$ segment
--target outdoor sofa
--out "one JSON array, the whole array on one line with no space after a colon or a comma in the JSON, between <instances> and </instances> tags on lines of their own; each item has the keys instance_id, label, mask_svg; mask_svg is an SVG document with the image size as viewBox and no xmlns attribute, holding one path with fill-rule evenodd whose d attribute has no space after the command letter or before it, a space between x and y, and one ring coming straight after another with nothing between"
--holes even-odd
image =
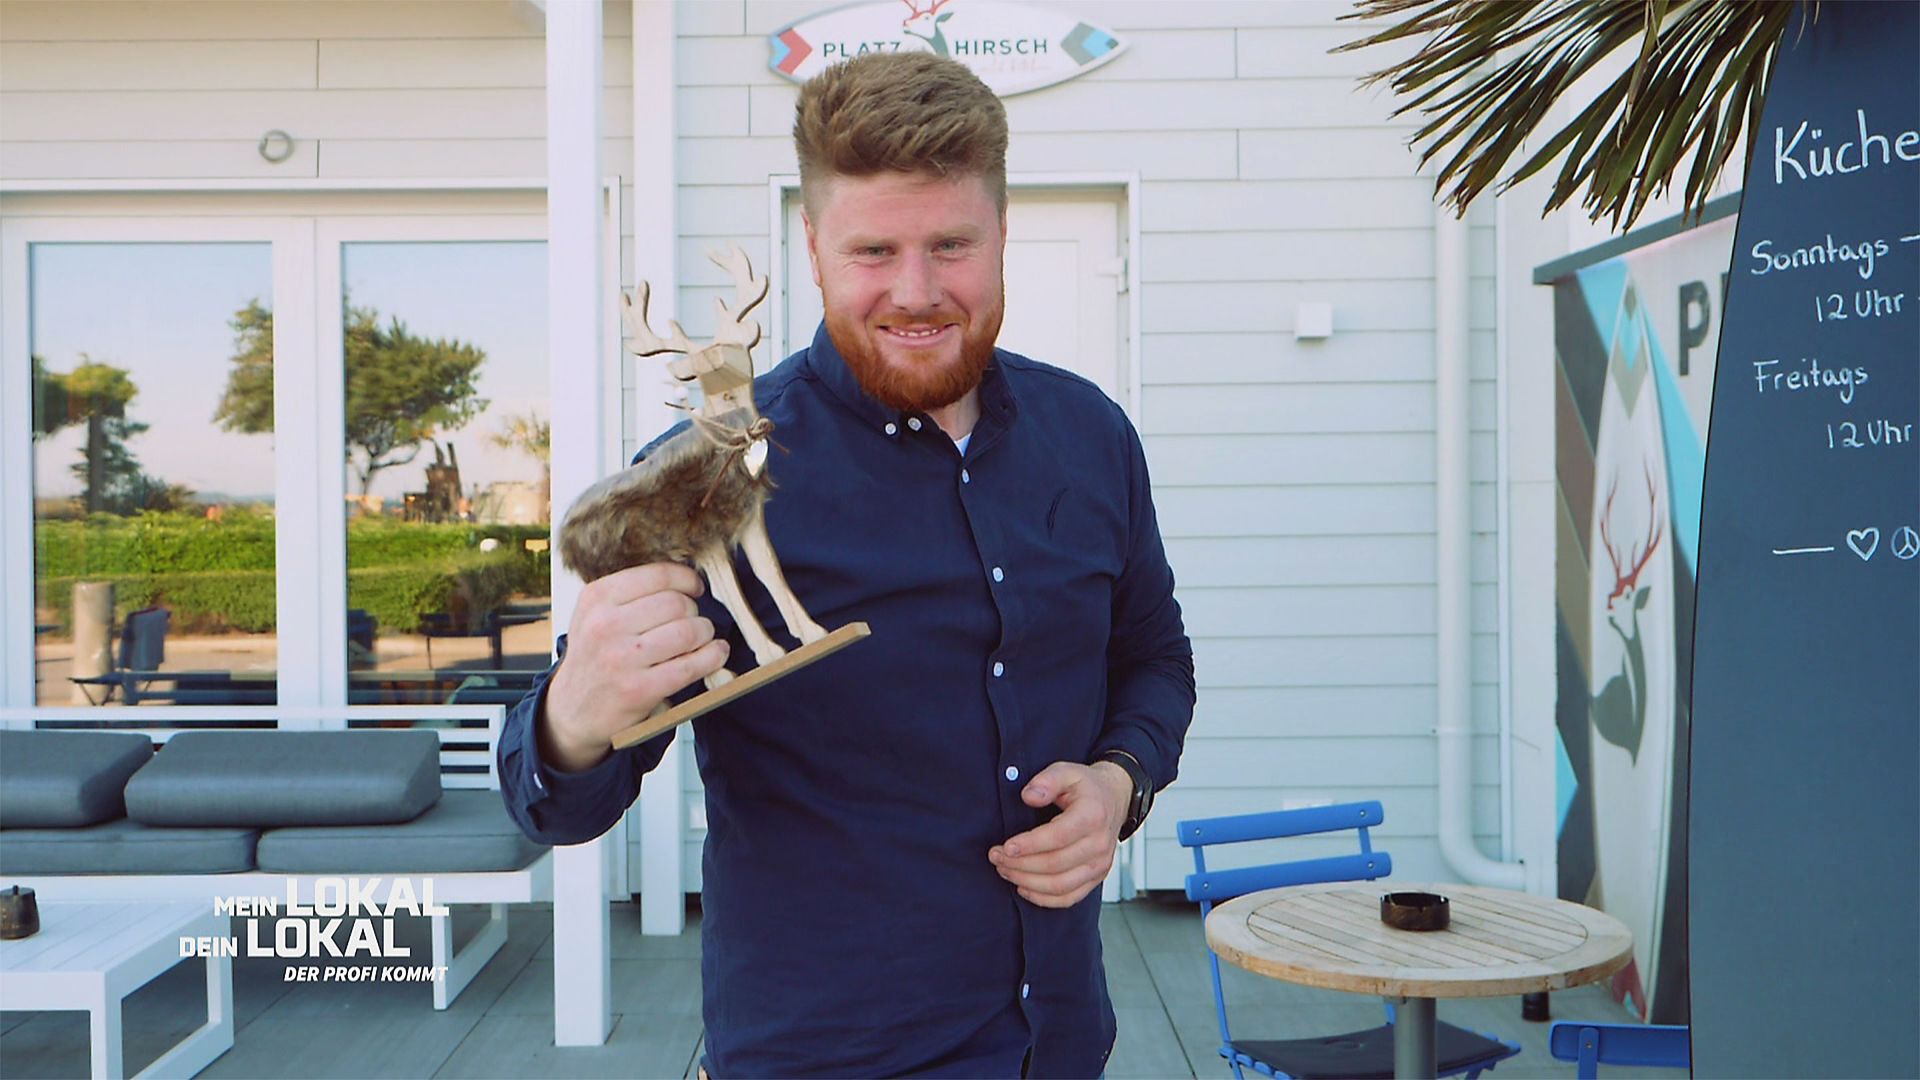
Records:
<instances>
[{"instance_id":1,"label":"outdoor sofa","mask_svg":"<svg viewBox=\"0 0 1920 1080\"><path fill-rule=\"evenodd\" d=\"M434 985L434 1008L445 1009L507 940L507 904L552 899L552 852L526 838L505 812L492 764L497 721L485 729L183 730L160 734L53 730L0 730L0 886L32 886L42 901L214 900L270 896L285 902L290 881L309 904L317 878L379 878L373 901L384 906L401 878L419 897L429 881L436 905L489 904L490 918L457 953L453 948L451 915L431 915L432 964L447 971Z\"/></svg>"}]
</instances>

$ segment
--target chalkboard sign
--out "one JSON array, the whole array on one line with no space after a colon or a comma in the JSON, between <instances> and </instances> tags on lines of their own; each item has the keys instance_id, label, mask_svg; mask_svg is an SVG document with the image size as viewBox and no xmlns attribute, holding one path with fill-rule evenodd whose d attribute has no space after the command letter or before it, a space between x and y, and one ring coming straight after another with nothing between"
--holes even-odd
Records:
<instances>
[{"instance_id":1,"label":"chalkboard sign","mask_svg":"<svg viewBox=\"0 0 1920 1080\"><path fill-rule=\"evenodd\" d=\"M1920 1076L1920 440L1920 4L1837 2L1797 11L1786 33L1750 158L1736 236L1707 446L1700 546L1692 707L1689 915L1694 1065L1697 1076Z\"/></svg>"}]
</instances>

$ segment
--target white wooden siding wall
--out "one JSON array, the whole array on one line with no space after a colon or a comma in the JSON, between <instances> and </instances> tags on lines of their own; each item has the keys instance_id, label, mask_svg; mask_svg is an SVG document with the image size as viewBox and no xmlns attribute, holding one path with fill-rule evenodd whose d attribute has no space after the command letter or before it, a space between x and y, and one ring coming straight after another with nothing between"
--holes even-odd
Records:
<instances>
[{"instance_id":1,"label":"white wooden siding wall","mask_svg":"<svg viewBox=\"0 0 1920 1080\"><path fill-rule=\"evenodd\" d=\"M505 0L332 0L317 2L74 3L7 0L0 29L0 176L6 179L77 178L487 178L544 176L544 30L537 17ZM630 7L609 1L606 13L605 159L610 170L624 173L631 158ZM294 154L282 164L268 163L255 149L263 133L278 128L294 137Z\"/></svg>"},{"instance_id":2,"label":"white wooden siding wall","mask_svg":"<svg viewBox=\"0 0 1920 1080\"><path fill-rule=\"evenodd\" d=\"M1431 188L1402 146L1413 126L1388 120L1386 98L1355 83L1389 54L1328 56L1325 50L1358 35L1334 20L1351 6L1332 0L1179 4L1051 0L1046 5L1118 31L1129 52L1081 80L1008 99L1013 172L1136 170L1141 174L1143 398L1139 412L1164 532L1195 647L1201 698L1178 784L1164 795L1148 828L1150 887L1176 888L1190 861L1171 836L1178 818L1274 808L1301 800L1382 799L1388 824L1380 831L1404 877L1448 877L1435 836L1434 313ZM728 284L703 253L731 240L764 265L769 253L766 177L797 171L789 138L795 88L767 71L767 34L832 5L828 1L683 0L678 7L680 306L690 333L710 331L712 301ZM1472 236L1475 829L1488 851L1498 851L1498 688L1494 484L1494 250L1490 213L1474 213ZM1331 301L1336 334L1325 342L1295 343L1290 330L1295 303ZM701 834L690 829L685 851L688 887L698 887ZM688 764L689 822L701 822L699 778ZM639 387L656 393L658 375L641 373ZM1303 840L1291 852L1316 855L1323 847Z\"/></svg>"}]
</instances>

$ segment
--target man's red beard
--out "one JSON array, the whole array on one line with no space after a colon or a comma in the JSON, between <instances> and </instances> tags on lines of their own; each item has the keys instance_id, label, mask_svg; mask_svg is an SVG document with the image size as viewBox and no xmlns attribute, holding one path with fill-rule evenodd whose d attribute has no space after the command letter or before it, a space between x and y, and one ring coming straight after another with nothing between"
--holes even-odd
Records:
<instances>
[{"instance_id":1,"label":"man's red beard","mask_svg":"<svg viewBox=\"0 0 1920 1080\"><path fill-rule=\"evenodd\" d=\"M1004 313L1004 302L1000 300L976 322L963 327L959 357L954 363L910 362L904 365L887 362L872 345L865 324L857 318L826 312L828 334L863 390L882 404L904 412L931 411L954 403L978 386L992 357Z\"/></svg>"}]
</instances>

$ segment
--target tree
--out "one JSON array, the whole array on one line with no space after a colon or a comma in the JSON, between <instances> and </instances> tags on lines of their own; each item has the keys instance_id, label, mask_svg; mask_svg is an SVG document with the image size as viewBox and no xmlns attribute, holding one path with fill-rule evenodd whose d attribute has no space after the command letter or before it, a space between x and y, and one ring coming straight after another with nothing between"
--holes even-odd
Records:
<instances>
[{"instance_id":1,"label":"tree","mask_svg":"<svg viewBox=\"0 0 1920 1080\"><path fill-rule=\"evenodd\" d=\"M273 382L272 313L254 298L229 321L235 335L235 351L231 359L234 365L214 417L224 430L248 433L263 433L273 431Z\"/></svg>"},{"instance_id":2,"label":"tree","mask_svg":"<svg viewBox=\"0 0 1920 1080\"><path fill-rule=\"evenodd\" d=\"M396 316L383 328L375 310L350 308L346 333L347 439L350 448L360 450L363 460L356 468L364 495L378 470L411 462L425 443L433 443L440 432L461 429L490 404L477 396L476 375L487 358L483 349L455 340L429 340L413 336Z\"/></svg>"},{"instance_id":3,"label":"tree","mask_svg":"<svg viewBox=\"0 0 1920 1080\"><path fill-rule=\"evenodd\" d=\"M1684 196L1689 211L1697 215L1745 129L1757 130L1769 73L1798 4L1747 0L1554 0L1524 4L1507 0L1359 0L1355 18L1407 17L1390 28L1340 48L1344 51L1407 38L1426 38L1412 56L1367 78L1369 83L1387 80L1398 94L1415 95L1394 114L1417 110L1429 119L1411 140L1424 143L1422 166L1452 147L1435 184L1458 213L1496 178L1542 124L1553 105L1605 57L1638 40L1637 61L1499 183L1502 192L1564 157L1543 214L1563 206L1585 185L1582 204L1593 221L1608 215L1615 229L1630 228L1650 198L1667 191L1686 154L1693 153Z\"/></svg>"},{"instance_id":4,"label":"tree","mask_svg":"<svg viewBox=\"0 0 1920 1080\"><path fill-rule=\"evenodd\" d=\"M429 339L414 335L397 316L382 324L377 310L347 305L345 334L347 456L364 496L379 471L413 461L424 444L434 444L441 432L462 428L490 404L477 396L477 375L487 356L480 348L454 339ZM229 321L235 332L234 366L214 418L225 430L250 433L273 431L272 315L255 300Z\"/></svg>"},{"instance_id":5,"label":"tree","mask_svg":"<svg viewBox=\"0 0 1920 1080\"><path fill-rule=\"evenodd\" d=\"M519 450L536 459L541 465L540 495L542 506L542 521L548 520L550 515L551 485L551 422L540 416L536 410L523 414L512 414L502 419L498 431L490 437L494 444L502 448Z\"/></svg>"},{"instance_id":6,"label":"tree","mask_svg":"<svg viewBox=\"0 0 1920 1080\"><path fill-rule=\"evenodd\" d=\"M139 392L125 369L95 361L81 353L81 363L63 377L69 416L87 423L87 434L80 461L70 469L83 485L83 505L88 514L116 509L111 503L124 503L130 488L139 486L141 476L138 461L126 445L126 440L147 431L149 425L133 420L127 415L127 407Z\"/></svg>"},{"instance_id":7,"label":"tree","mask_svg":"<svg viewBox=\"0 0 1920 1080\"><path fill-rule=\"evenodd\" d=\"M193 489L170 483L144 472L126 442L148 430L150 425L131 419L127 409L139 392L126 369L94 361L85 353L74 371L64 374L48 370L43 357L31 357L34 392L34 439L44 439L73 424L85 422L88 430L80 461L69 468L83 486L81 501L86 513L132 514L144 510L183 510L196 500Z\"/></svg>"}]
</instances>

